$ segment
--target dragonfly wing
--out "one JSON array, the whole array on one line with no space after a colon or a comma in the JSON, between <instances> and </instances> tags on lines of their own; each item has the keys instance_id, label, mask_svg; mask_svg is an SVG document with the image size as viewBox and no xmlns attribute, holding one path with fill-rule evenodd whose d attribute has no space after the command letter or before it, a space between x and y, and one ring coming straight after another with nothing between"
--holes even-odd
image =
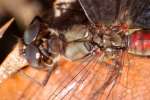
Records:
<instances>
[{"instance_id":1,"label":"dragonfly wing","mask_svg":"<svg viewBox=\"0 0 150 100\"><path fill-rule=\"evenodd\" d=\"M150 2L149 0L120 0L120 6L118 2L119 8L119 12L117 20L118 21L125 23L128 23L129 26L134 27L140 27L145 28L150 27Z\"/></svg>"},{"instance_id":2,"label":"dragonfly wing","mask_svg":"<svg viewBox=\"0 0 150 100\"><path fill-rule=\"evenodd\" d=\"M134 14L132 15L133 17L132 16L133 23L134 25L139 27L146 28L150 28L150 1L148 0L144 0L140 1L142 0L136 0L138 1L136 5L134 5L132 9Z\"/></svg>"},{"instance_id":3,"label":"dragonfly wing","mask_svg":"<svg viewBox=\"0 0 150 100\"><path fill-rule=\"evenodd\" d=\"M79 0L80 3L86 15L90 22L94 23L98 23L97 22L108 24L106 23L114 22L127 23L131 26L135 26L145 28L149 28L150 26L150 1L148 0Z\"/></svg>"},{"instance_id":4,"label":"dragonfly wing","mask_svg":"<svg viewBox=\"0 0 150 100\"><path fill-rule=\"evenodd\" d=\"M108 22L111 22L115 20L118 10L117 12L118 9L116 9L117 4L117 0L79 0L80 3L83 9L89 20L90 21L94 23L97 22L106 22L104 23Z\"/></svg>"}]
</instances>

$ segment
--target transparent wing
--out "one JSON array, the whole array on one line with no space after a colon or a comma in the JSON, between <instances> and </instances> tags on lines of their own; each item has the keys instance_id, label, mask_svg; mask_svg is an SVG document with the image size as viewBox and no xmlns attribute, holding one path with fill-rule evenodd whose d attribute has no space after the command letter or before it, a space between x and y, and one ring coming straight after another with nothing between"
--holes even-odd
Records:
<instances>
[{"instance_id":1,"label":"transparent wing","mask_svg":"<svg viewBox=\"0 0 150 100\"><path fill-rule=\"evenodd\" d=\"M79 0L79 1L81 5L84 10L85 13L90 21L95 23L96 22L110 22L114 21L117 16L117 10L119 9L116 9L117 5L117 0Z\"/></svg>"},{"instance_id":2,"label":"transparent wing","mask_svg":"<svg viewBox=\"0 0 150 100\"><path fill-rule=\"evenodd\" d=\"M121 57L126 56L126 61L124 58L120 58L120 64L124 64L120 66L116 65L114 65L120 67L115 69L111 68L112 65L107 65L103 63L98 63L96 57L89 57L91 58L83 60L87 62L83 62L85 63L71 64L67 63L65 66L71 69L69 69L65 71L61 69L60 68L61 72L60 74L55 74L56 77L57 75L57 80L54 82L52 78L49 82L53 86L47 86L47 91L49 90L49 92L40 92L44 95L45 95L49 96L44 98L47 98L44 100L115 100L122 100L120 99L128 100L132 100L140 98L145 98L143 99L149 98L148 92L150 89L148 83L149 85L148 79L143 78L145 77L149 78L148 77L146 73L141 76L140 71L144 71L146 67L147 69L148 67L148 62L149 60L144 58L140 59L138 57L134 58L133 56L127 57L130 55L126 54L128 55L119 56ZM147 62L144 66L140 60ZM138 61L139 66L136 65L137 61ZM128 61L132 59L131 63ZM140 67L143 66L143 68ZM92 61L90 60L93 59Z\"/></svg>"},{"instance_id":3,"label":"transparent wing","mask_svg":"<svg viewBox=\"0 0 150 100\"><path fill-rule=\"evenodd\" d=\"M132 13L133 11L133 15L131 14L133 17L132 16L133 23L137 26L150 29L150 1L148 0L142 0L144 1L140 0L136 0L138 1L133 5L131 12Z\"/></svg>"},{"instance_id":4,"label":"transparent wing","mask_svg":"<svg viewBox=\"0 0 150 100\"><path fill-rule=\"evenodd\" d=\"M79 0L80 3L86 15L90 22L95 23L97 23L98 22L107 24L108 23L117 21L131 24L131 26L136 26L145 28L149 28L150 26L150 1L148 0Z\"/></svg>"}]
</instances>

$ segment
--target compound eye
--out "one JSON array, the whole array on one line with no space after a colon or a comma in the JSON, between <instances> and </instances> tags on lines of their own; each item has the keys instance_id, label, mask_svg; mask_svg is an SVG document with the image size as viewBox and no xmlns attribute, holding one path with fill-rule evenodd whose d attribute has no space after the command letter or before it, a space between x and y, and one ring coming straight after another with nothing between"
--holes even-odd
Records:
<instances>
[{"instance_id":1,"label":"compound eye","mask_svg":"<svg viewBox=\"0 0 150 100\"><path fill-rule=\"evenodd\" d=\"M32 44L31 44L27 46L25 50L25 57L31 66L37 68L39 67L40 55L40 53L37 47Z\"/></svg>"},{"instance_id":2,"label":"compound eye","mask_svg":"<svg viewBox=\"0 0 150 100\"><path fill-rule=\"evenodd\" d=\"M38 18L35 18L27 29L25 30L23 38L24 38L24 40L25 44L29 45L31 42L35 40L39 32L40 28L40 22Z\"/></svg>"}]
</instances>

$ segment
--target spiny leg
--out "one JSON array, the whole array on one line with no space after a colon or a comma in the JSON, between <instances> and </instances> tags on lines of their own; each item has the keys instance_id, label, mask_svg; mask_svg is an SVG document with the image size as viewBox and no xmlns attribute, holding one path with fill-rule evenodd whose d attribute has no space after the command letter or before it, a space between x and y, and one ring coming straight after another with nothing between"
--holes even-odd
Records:
<instances>
[{"instance_id":1,"label":"spiny leg","mask_svg":"<svg viewBox=\"0 0 150 100\"><path fill-rule=\"evenodd\" d=\"M45 78L42 83L42 84L44 87L47 83L53 71L56 69L57 65L58 64L53 65L52 67L47 70L47 74Z\"/></svg>"},{"instance_id":2,"label":"spiny leg","mask_svg":"<svg viewBox=\"0 0 150 100\"><path fill-rule=\"evenodd\" d=\"M43 87L44 86L46 85L50 77L52 72L56 69L57 65L57 64L53 66L47 70L47 73L43 81L41 82L37 80L33 77L32 77L26 73L21 69L21 70L17 73L24 76L29 79L33 82L34 82Z\"/></svg>"}]
</instances>

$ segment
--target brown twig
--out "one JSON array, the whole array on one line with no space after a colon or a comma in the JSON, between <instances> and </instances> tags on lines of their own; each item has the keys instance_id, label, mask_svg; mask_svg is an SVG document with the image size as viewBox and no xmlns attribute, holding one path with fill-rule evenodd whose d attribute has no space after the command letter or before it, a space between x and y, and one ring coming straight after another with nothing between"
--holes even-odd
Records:
<instances>
[{"instance_id":1,"label":"brown twig","mask_svg":"<svg viewBox=\"0 0 150 100\"><path fill-rule=\"evenodd\" d=\"M19 53L20 51L20 42L18 42L12 51L6 58L2 64L0 66L0 83L1 83L11 75L16 72L20 69L28 65L28 64L25 58Z\"/></svg>"},{"instance_id":2,"label":"brown twig","mask_svg":"<svg viewBox=\"0 0 150 100\"><path fill-rule=\"evenodd\" d=\"M6 30L7 30L14 20L14 18L11 18L10 20L3 25L0 29L0 38L2 38Z\"/></svg>"}]
</instances>

